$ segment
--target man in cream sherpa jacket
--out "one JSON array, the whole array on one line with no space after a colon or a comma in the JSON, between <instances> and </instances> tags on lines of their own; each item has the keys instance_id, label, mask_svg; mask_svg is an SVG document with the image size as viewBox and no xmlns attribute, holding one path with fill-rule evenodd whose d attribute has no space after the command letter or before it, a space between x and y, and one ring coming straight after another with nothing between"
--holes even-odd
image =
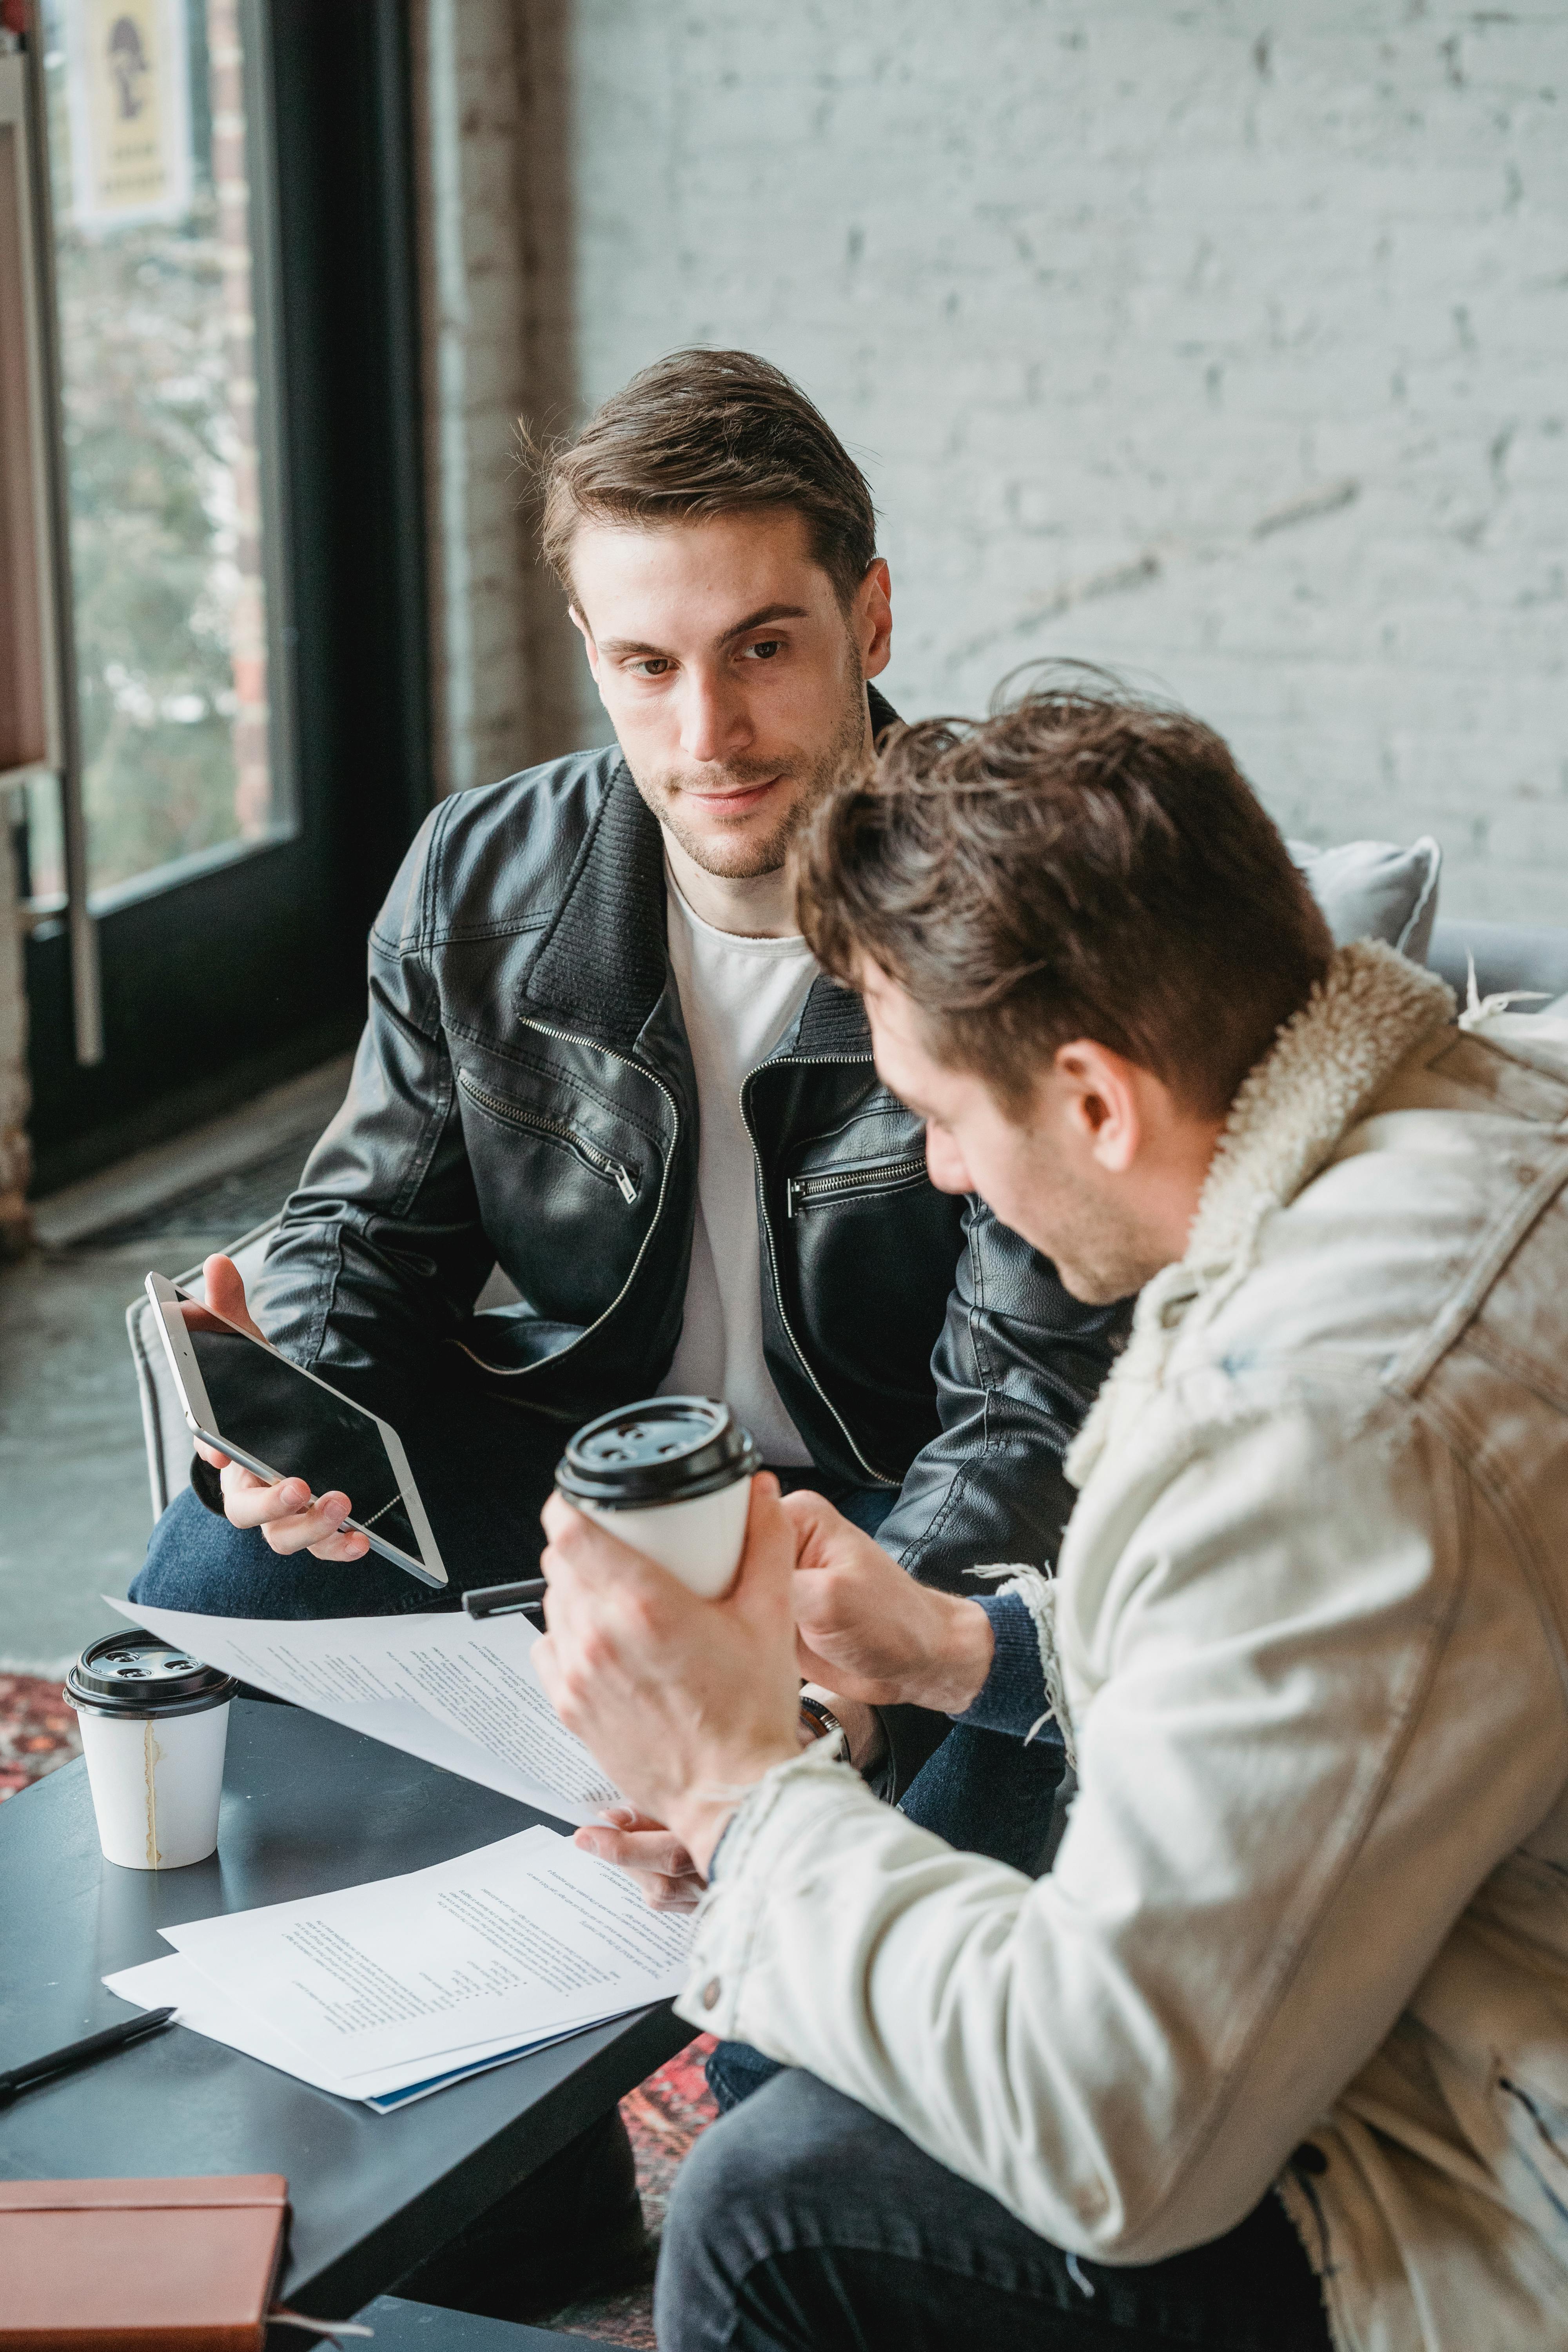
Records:
<instances>
[{"instance_id":1,"label":"man in cream sherpa jacket","mask_svg":"<svg viewBox=\"0 0 1568 2352\"><path fill-rule=\"evenodd\" d=\"M1184 1253L1142 1290L1132 1336L1068 1462L1080 1494L1053 1582L1022 1567L988 1597L899 1635L869 1622L819 1525L795 1506L804 1657L836 1689L933 1691L937 1653L984 1634L981 1665L948 1683L953 1714L1021 1737L1049 1708L1067 1731L1079 1790L1053 1870L1038 1883L944 1848L882 1807L822 1747L781 1761L774 1732L722 1694L743 1659L748 1689L765 1685L779 1638L763 1496L733 1610L741 1644L556 1505L546 1675L563 1714L711 1872L682 2014L811 2074L888 2125L1066 2259L1068 2321L1109 2333L1020 2336L1040 2345L1167 2341L1145 2315L1118 2335L1116 2277L1174 2275L1169 2258L1225 2239L1275 2191L1316 2272L1331 2341L1348 2352L1552 2352L1568 2333L1568 1028L1505 1014L1458 1026L1446 987L1384 947L1345 949L1241 1087L1212 1147ZM676 2210L660 2342L796 2342L782 2323L689 2333L679 2306L712 2313L728 2122L714 2133ZM1214 2343L1306 2342L1264 2322ZM764 2093L734 2194L756 2175ZM636 1752L657 1736L681 1759L651 1768ZM747 2309L736 2256L724 2292ZM710 1729L678 1732L679 1706Z\"/></svg>"}]
</instances>

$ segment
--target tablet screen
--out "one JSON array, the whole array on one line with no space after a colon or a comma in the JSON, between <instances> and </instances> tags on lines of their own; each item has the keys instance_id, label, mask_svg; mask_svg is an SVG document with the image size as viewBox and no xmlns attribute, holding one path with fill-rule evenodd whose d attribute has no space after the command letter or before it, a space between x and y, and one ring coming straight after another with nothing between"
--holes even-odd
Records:
<instances>
[{"instance_id":1,"label":"tablet screen","mask_svg":"<svg viewBox=\"0 0 1568 2352\"><path fill-rule=\"evenodd\" d=\"M400 1489L397 1475L375 1420L276 1352L232 1327L182 1291L180 1307L163 1307L169 1317L180 1316L212 1409L216 1434L281 1475L305 1478L315 1496L335 1488L349 1495L353 1520L418 1561L426 1559Z\"/></svg>"}]
</instances>

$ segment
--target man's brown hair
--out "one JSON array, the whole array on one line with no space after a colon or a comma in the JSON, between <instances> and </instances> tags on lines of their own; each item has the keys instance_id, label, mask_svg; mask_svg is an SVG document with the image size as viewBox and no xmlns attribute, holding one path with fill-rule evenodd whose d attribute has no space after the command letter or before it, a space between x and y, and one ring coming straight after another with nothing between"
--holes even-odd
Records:
<instances>
[{"instance_id":1,"label":"man's brown hair","mask_svg":"<svg viewBox=\"0 0 1568 2352\"><path fill-rule=\"evenodd\" d=\"M841 604L847 606L875 555L875 513L867 480L813 403L776 366L746 352L694 348L674 352L641 372L601 406L578 435L544 453L541 462L542 554L570 596L572 540L581 520L647 526L703 520L731 512L787 507L804 517L812 558L830 577Z\"/></svg>"},{"instance_id":2,"label":"man's brown hair","mask_svg":"<svg viewBox=\"0 0 1568 2352\"><path fill-rule=\"evenodd\" d=\"M1079 1036L1097 1041L1158 1076L1190 1110L1223 1117L1247 1072L1325 972L1332 946L1325 923L1281 838L1217 734L1184 711L1140 698L1103 674L1068 665L981 724L938 719L899 730L885 741L872 774L847 781L818 812L794 852L804 931L822 964L853 985L867 958L899 983L920 1007L931 1049L942 1064L982 1075L1011 1112L1020 1111L1059 1046Z\"/></svg>"}]
</instances>

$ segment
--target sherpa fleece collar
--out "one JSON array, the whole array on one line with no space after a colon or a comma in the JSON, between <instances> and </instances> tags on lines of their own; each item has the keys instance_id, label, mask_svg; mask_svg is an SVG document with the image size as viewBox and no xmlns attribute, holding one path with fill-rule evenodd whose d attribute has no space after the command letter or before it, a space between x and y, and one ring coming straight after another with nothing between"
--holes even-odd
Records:
<instances>
[{"instance_id":1,"label":"sherpa fleece collar","mask_svg":"<svg viewBox=\"0 0 1568 2352\"><path fill-rule=\"evenodd\" d=\"M1402 1060L1426 1034L1454 1017L1455 1001L1447 984L1387 945L1367 940L1339 950L1307 1004L1280 1030L1271 1049L1242 1083L1209 1168L1184 1259L1157 1275L1140 1295L1130 1340L1065 1460L1066 1475L1080 1488L1100 1455L1121 1401L1131 1388L1156 1386L1177 1329L1199 1297L1212 1309L1254 1263L1259 1230L1269 1213L1288 1205L1320 1171Z\"/></svg>"}]
</instances>

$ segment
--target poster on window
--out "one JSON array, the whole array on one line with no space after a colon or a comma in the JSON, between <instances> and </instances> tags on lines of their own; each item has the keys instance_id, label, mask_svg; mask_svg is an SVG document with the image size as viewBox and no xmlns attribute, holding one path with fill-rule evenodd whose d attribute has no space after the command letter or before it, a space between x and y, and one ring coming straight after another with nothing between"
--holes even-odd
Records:
<instances>
[{"instance_id":1,"label":"poster on window","mask_svg":"<svg viewBox=\"0 0 1568 2352\"><path fill-rule=\"evenodd\" d=\"M184 0L67 0L63 27L68 96L74 220L78 227L102 229L139 222L176 219L189 210L192 193L189 46Z\"/></svg>"}]
</instances>

